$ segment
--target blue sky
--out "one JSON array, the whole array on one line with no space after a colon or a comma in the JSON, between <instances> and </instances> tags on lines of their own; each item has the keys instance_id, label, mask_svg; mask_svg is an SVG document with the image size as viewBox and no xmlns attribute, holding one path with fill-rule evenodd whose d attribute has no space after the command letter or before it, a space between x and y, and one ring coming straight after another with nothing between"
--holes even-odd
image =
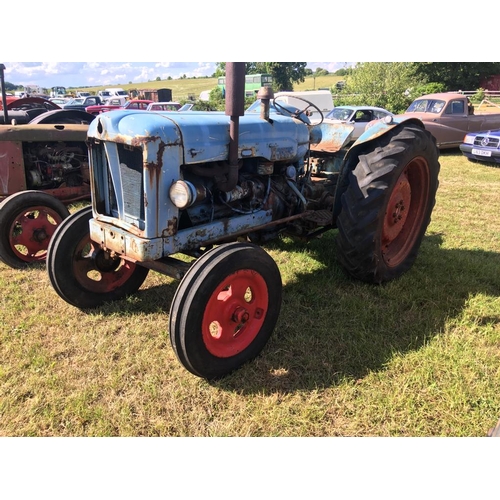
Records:
<instances>
[{"instance_id":1,"label":"blue sky","mask_svg":"<svg viewBox=\"0 0 500 500\"><path fill-rule=\"evenodd\" d=\"M158 78L165 79L169 76L176 80L182 76L193 77L211 76L214 72L216 67L216 62L11 62L5 61L5 81L18 85L36 84L44 88L48 88L58 85L68 87L111 85L146 82ZM314 70L319 66L331 72L353 63L338 62L311 62L306 66Z\"/></svg>"},{"instance_id":2,"label":"blue sky","mask_svg":"<svg viewBox=\"0 0 500 500\"><path fill-rule=\"evenodd\" d=\"M117 12L114 2L104 0L87 0L82 12L71 10L67 4L54 0L44 18L37 9L23 10L21 31L19 23L8 22L3 29L0 62L6 66L5 80L15 84L37 84L45 88L53 86L96 86L146 82L157 77L210 76L215 71L215 62L196 62L204 61L328 61L307 63L312 70L319 66L332 72L344 66L346 61L492 61L498 58L496 31L476 23L456 30L467 18L464 9L450 10L447 5L424 0L412 12L420 15L415 23L410 8L402 10L400 2L390 0L364 5L349 19L337 16L329 3L316 2L304 11L294 7L287 8L274 0L267 0L264 13L254 9L243 15L232 0L219 0L213 5L198 3L183 5L150 0L143 8L133 3L131 10L124 3ZM371 30L360 29L361 36L356 35L358 26L371 26ZM165 60L186 62L152 62ZM102 62L82 62L89 59Z\"/></svg>"}]
</instances>

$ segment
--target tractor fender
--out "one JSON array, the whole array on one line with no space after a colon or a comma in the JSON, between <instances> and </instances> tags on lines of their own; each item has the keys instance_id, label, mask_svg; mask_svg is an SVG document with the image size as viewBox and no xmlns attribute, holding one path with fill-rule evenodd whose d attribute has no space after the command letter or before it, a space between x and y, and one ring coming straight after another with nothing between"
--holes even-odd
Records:
<instances>
[{"instance_id":1,"label":"tractor fender","mask_svg":"<svg viewBox=\"0 0 500 500\"><path fill-rule=\"evenodd\" d=\"M356 140L348 150L343 159L337 184L333 209L335 218L340 213L341 207L341 198L348 184L348 174L355 168L358 163L359 156L373 149L380 138L397 127L408 125L416 125L424 129L424 125L421 120L414 118L402 118L392 116L390 121L378 120L369 123L367 127L360 137Z\"/></svg>"}]
</instances>

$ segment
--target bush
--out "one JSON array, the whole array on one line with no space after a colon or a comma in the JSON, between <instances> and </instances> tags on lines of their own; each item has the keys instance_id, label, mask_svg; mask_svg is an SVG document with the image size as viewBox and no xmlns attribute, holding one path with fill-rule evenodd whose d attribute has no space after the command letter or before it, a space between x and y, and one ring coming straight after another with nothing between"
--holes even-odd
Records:
<instances>
[{"instance_id":1,"label":"bush","mask_svg":"<svg viewBox=\"0 0 500 500\"><path fill-rule=\"evenodd\" d=\"M411 96L412 100L417 98L423 95L446 92L446 88L444 84L435 82L432 82L418 86L413 89L409 89L410 91L409 95Z\"/></svg>"},{"instance_id":2,"label":"bush","mask_svg":"<svg viewBox=\"0 0 500 500\"><path fill-rule=\"evenodd\" d=\"M481 88L479 88L474 95L470 96L470 101L474 103L478 103L482 102L485 98L485 89Z\"/></svg>"}]
</instances>

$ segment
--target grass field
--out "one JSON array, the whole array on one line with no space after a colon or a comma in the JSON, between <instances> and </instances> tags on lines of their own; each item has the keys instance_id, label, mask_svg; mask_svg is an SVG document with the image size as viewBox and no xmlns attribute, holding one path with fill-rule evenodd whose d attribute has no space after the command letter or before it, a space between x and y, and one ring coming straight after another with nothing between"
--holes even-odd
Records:
<instances>
[{"instance_id":1,"label":"grass field","mask_svg":"<svg viewBox=\"0 0 500 500\"><path fill-rule=\"evenodd\" d=\"M500 169L467 161L459 151L442 153L440 183L434 215L414 267L400 279L383 286L372 286L351 280L337 263L333 232L305 245L284 238L265 247L279 265L284 285L282 313L273 337L258 359L223 380L212 384L191 375L177 361L168 338L168 312L177 282L152 271L136 296L86 313L67 305L52 289L44 266L25 271L14 270L0 263L0 436L484 436L500 417L500 200Z\"/></svg>"},{"instance_id":2,"label":"grass field","mask_svg":"<svg viewBox=\"0 0 500 500\"><path fill-rule=\"evenodd\" d=\"M137 84L112 85L78 89L74 90L85 90L93 93L108 87L120 87L128 91L134 89L151 89L168 88L172 90L172 100L179 101L187 100L189 95L194 95L197 100L201 92L207 90L211 90L217 86L217 78L187 78L181 79L145 82ZM294 91L312 90L316 90L320 88L331 88L337 81L342 80L342 77L330 75L316 77L307 77L304 82L298 83L294 85Z\"/></svg>"}]
</instances>

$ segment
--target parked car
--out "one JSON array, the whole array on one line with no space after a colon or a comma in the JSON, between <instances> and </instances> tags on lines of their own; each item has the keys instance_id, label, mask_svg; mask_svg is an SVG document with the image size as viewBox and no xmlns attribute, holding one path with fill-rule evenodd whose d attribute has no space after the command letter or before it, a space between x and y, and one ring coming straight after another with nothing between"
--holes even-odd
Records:
<instances>
[{"instance_id":1,"label":"parked car","mask_svg":"<svg viewBox=\"0 0 500 500\"><path fill-rule=\"evenodd\" d=\"M115 96L106 100L104 103L86 107L86 111L94 115L97 115L103 112L108 111L115 109L121 109L127 103L127 99L124 97L119 97Z\"/></svg>"},{"instance_id":2,"label":"parked car","mask_svg":"<svg viewBox=\"0 0 500 500\"><path fill-rule=\"evenodd\" d=\"M418 118L423 122L425 127L435 138L439 149L445 149L458 148L463 141L464 135L468 133L486 131L500 128L500 113L480 113L476 111L466 95L459 93L437 93L422 96L416 99L409 107L401 117L406 118Z\"/></svg>"},{"instance_id":3,"label":"parked car","mask_svg":"<svg viewBox=\"0 0 500 500\"><path fill-rule=\"evenodd\" d=\"M351 134L350 138L351 142L357 140L365 130L368 123L374 120L382 119L388 116L394 116L394 114L383 108L368 106L352 106L346 105L344 106L338 106L331 110L325 117L325 122L341 123L345 123L353 125L354 129Z\"/></svg>"},{"instance_id":4,"label":"parked car","mask_svg":"<svg viewBox=\"0 0 500 500\"><path fill-rule=\"evenodd\" d=\"M463 154L471 161L480 161L496 163L500 163L500 129L481 132L469 133L465 135L463 142L459 147Z\"/></svg>"},{"instance_id":5,"label":"parked car","mask_svg":"<svg viewBox=\"0 0 500 500\"><path fill-rule=\"evenodd\" d=\"M63 109L66 108L70 108L76 106L81 106L83 103L85 99L86 98L71 98L68 100L62 105Z\"/></svg>"},{"instance_id":6,"label":"parked car","mask_svg":"<svg viewBox=\"0 0 500 500\"><path fill-rule=\"evenodd\" d=\"M178 111L181 107L180 103L176 102L153 102L148 105L146 109L149 111Z\"/></svg>"},{"instance_id":7,"label":"parked car","mask_svg":"<svg viewBox=\"0 0 500 500\"><path fill-rule=\"evenodd\" d=\"M132 110L146 110L149 104L150 104L154 101L151 100L129 100L123 107L123 109Z\"/></svg>"},{"instance_id":8,"label":"parked car","mask_svg":"<svg viewBox=\"0 0 500 500\"><path fill-rule=\"evenodd\" d=\"M117 101L122 98L112 98L106 102L108 103L104 105L88 106L85 111L94 115L97 115L101 113L120 109L137 110L146 110L149 104L155 102L151 100L133 100L127 101L121 105L117 103L116 105L112 104L116 99Z\"/></svg>"},{"instance_id":9,"label":"parked car","mask_svg":"<svg viewBox=\"0 0 500 500\"><path fill-rule=\"evenodd\" d=\"M110 91L108 90L99 90L97 94L101 99L104 103L105 102L112 97L114 97Z\"/></svg>"},{"instance_id":10,"label":"parked car","mask_svg":"<svg viewBox=\"0 0 500 500\"><path fill-rule=\"evenodd\" d=\"M128 92L126 91L122 88L108 88L104 90L108 92L109 92L111 96L112 97L117 96L128 97Z\"/></svg>"},{"instance_id":11,"label":"parked car","mask_svg":"<svg viewBox=\"0 0 500 500\"><path fill-rule=\"evenodd\" d=\"M61 110L60 106L46 99L37 97L31 97L19 98L10 96L6 96L1 100L5 99L7 106L8 113L7 122L5 119L5 113L3 110L3 104L0 102L0 124L11 123L13 119L18 124L26 124L38 116L52 110Z\"/></svg>"},{"instance_id":12,"label":"parked car","mask_svg":"<svg viewBox=\"0 0 500 500\"><path fill-rule=\"evenodd\" d=\"M87 107L99 105L104 104L99 96L90 96L83 98L75 98L70 101L63 106L64 109L78 109L85 112Z\"/></svg>"},{"instance_id":13,"label":"parked car","mask_svg":"<svg viewBox=\"0 0 500 500\"><path fill-rule=\"evenodd\" d=\"M70 98L60 97L55 97L53 98L49 98L49 102L50 101L62 107L63 106L69 102Z\"/></svg>"},{"instance_id":14,"label":"parked car","mask_svg":"<svg viewBox=\"0 0 500 500\"><path fill-rule=\"evenodd\" d=\"M187 103L180 107L178 111L192 111L195 105L194 103Z\"/></svg>"}]
</instances>

